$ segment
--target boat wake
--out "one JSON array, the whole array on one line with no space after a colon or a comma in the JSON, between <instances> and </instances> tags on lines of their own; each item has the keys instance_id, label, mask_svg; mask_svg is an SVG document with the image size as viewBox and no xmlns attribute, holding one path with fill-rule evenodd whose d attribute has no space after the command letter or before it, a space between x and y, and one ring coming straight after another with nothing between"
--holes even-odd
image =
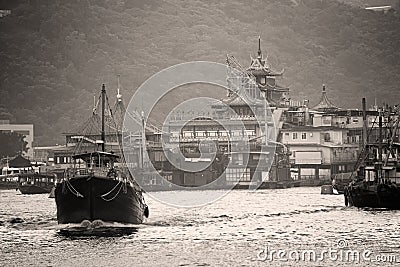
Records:
<instances>
[{"instance_id":1,"label":"boat wake","mask_svg":"<svg viewBox=\"0 0 400 267\"><path fill-rule=\"evenodd\" d=\"M89 220L85 220L78 224L73 224L61 225L57 233L60 235L68 237L85 237L89 236L110 237L121 236L128 235L136 233L138 229L137 225L129 224L115 223L111 223L105 222L101 220L95 220L91 223Z\"/></svg>"}]
</instances>

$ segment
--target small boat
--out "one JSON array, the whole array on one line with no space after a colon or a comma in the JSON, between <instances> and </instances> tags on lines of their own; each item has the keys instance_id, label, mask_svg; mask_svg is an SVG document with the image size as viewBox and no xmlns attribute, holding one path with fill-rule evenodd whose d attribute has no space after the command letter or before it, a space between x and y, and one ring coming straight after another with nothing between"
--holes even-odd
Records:
<instances>
[{"instance_id":1,"label":"small boat","mask_svg":"<svg viewBox=\"0 0 400 267\"><path fill-rule=\"evenodd\" d=\"M50 193L55 184L56 180L57 180L56 176L52 174L30 173L22 173L24 174L19 174L18 179L19 180L18 187L19 191L23 194L37 194Z\"/></svg>"},{"instance_id":2,"label":"small boat","mask_svg":"<svg viewBox=\"0 0 400 267\"><path fill-rule=\"evenodd\" d=\"M7 156L7 161L6 166L5 166L1 169L0 182L0 189L18 189L20 185L19 180L19 176L24 173L29 173L33 174L35 172L30 161L22 156L23 155L17 155L17 156L10 160L9 161Z\"/></svg>"},{"instance_id":3,"label":"small boat","mask_svg":"<svg viewBox=\"0 0 400 267\"><path fill-rule=\"evenodd\" d=\"M5 189L18 189L18 176L17 174L15 175L0 175L0 190Z\"/></svg>"},{"instance_id":4,"label":"small boat","mask_svg":"<svg viewBox=\"0 0 400 267\"><path fill-rule=\"evenodd\" d=\"M357 171L353 173L353 180L345 189L345 204L351 206L360 207L381 208L400 210L400 153L399 130L399 109L379 110L378 117L378 128L377 141L375 138L369 138L366 128L365 99L363 99L364 135L364 147L362 151ZM385 125L383 128L383 114L386 114L385 119ZM368 142L372 139L375 142Z\"/></svg>"},{"instance_id":5,"label":"small boat","mask_svg":"<svg viewBox=\"0 0 400 267\"><path fill-rule=\"evenodd\" d=\"M57 209L57 219L59 224L76 224L85 221L92 223L100 221L106 223L139 224L143 222L144 216L148 216L148 208L144 201L142 191L129 171L124 160L123 154L118 155L113 152L109 152L105 151L106 146L105 129L105 103L107 98L104 83L101 92L101 133L95 136L101 136L101 140L97 140L91 143L87 141L95 135L87 137L82 133L80 143L77 144L76 148L81 148L86 152L80 153L76 153L72 156L73 162L71 167L65 171L64 178L56 185L55 192L55 198ZM92 118L96 118L95 111ZM94 151L88 152L94 147ZM95 150L100 146L101 150ZM119 136L117 132L114 136Z\"/></svg>"}]
</instances>

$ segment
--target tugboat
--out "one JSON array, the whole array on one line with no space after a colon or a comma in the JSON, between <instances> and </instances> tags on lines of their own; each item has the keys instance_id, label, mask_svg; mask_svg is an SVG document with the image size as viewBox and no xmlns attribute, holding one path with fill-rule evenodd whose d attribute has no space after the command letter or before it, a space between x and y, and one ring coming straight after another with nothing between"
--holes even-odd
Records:
<instances>
[{"instance_id":1,"label":"tugboat","mask_svg":"<svg viewBox=\"0 0 400 267\"><path fill-rule=\"evenodd\" d=\"M400 164L399 159L400 155L399 130L399 110L396 106L395 110L390 109L384 110L380 109L378 115L378 121L379 125L377 139L370 142L371 138L367 132L366 122L365 99L363 99L363 115L364 123L363 140L364 146L359 161L360 163L352 181L345 189L345 204L349 206L375 208L382 208L400 210ZM383 117L385 117L385 127L383 127ZM373 132L370 129L369 133Z\"/></svg>"},{"instance_id":2,"label":"tugboat","mask_svg":"<svg viewBox=\"0 0 400 267\"><path fill-rule=\"evenodd\" d=\"M99 102L101 99L101 131L100 140L89 139L99 135L91 135L90 138L84 134L79 136L80 140L76 146L76 150L80 149L85 151L82 153L75 153L72 157L73 162L72 167L67 169L61 182L57 183L55 190L55 198L57 209L57 219L59 224L74 224L89 225L109 223L138 224L142 223L144 216L148 217L148 208L144 201L143 195L141 190L128 170L122 154L118 155L111 151L109 152L105 151L106 146L105 129L106 120L105 115L106 102L107 98L106 93L105 86L103 83ZM120 149L120 136L117 131L115 135L114 144L116 140ZM92 118L96 121L96 115L94 110ZM112 120L112 112L109 112L111 118ZM89 151L94 146L95 150ZM109 117L106 123L110 123Z\"/></svg>"}]
</instances>

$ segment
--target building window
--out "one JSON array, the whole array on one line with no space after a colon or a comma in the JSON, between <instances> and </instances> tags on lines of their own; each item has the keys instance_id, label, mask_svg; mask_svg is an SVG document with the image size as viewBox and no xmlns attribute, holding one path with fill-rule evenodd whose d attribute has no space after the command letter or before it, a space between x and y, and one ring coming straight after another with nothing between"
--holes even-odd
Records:
<instances>
[{"instance_id":1,"label":"building window","mask_svg":"<svg viewBox=\"0 0 400 267\"><path fill-rule=\"evenodd\" d=\"M330 138L330 134L329 133L325 133L324 136L324 141L326 142L330 142L331 141Z\"/></svg>"},{"instance_id":2,"label":"building window","mask_svg":"<svg viewBox=\"0 0 400 267\"><path fill-rule=\"evenodd\" d=\"M293 133L292 138L293 139L297 139L298 137L297 133Z\"/></svg>"},{"instance_id":3,"label":"building window","mask_svg":"<svg viewBox=\"0 0 400 267\"><path fill-rule=\"evenodd\" d=\"M307 134L306 133L302 133L301 137L303 140L307 139Z\"/></svg>"},{"instance_id":4,"label":"building window","mask_svg":"<svg viewBox=\"0 0 400 267\"><path fill-rule=\"evenodd\" d=\"M243 154L234 154L233 156L235 164L239 165L243 165Z\"/></svg>"},{"instance_id":5,"label":"building window","mask_svg":"<svg viewBox=\"0 0 400 267\"><path fill-rule=\"evenodd\" d=\"M31 134L30 133L29 131L19 130L15 130L17 131L13 131L21 135L27 136Z\"/></svg>"}]
</instances>

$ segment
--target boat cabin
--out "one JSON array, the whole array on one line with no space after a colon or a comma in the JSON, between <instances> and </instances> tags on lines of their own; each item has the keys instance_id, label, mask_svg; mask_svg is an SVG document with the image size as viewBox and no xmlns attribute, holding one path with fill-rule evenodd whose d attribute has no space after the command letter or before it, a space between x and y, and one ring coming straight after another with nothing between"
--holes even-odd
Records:
<instances>
[{"instance_id":1,"label":"boat cabin","mask_svg":"<svg viewBox=\"0 0 400 267\"><path fill-rule=\"evenodd\" d=\"M74 166L72 176L79 175L87 175L90 173L95 175L99 175L105 177L116 178L119 176L116 168L115 163L118 162L119 156L113 153L98 151L93 152L89 152L72 156Z\"/></svg>"},{"instance_id":2,"label":"boat cabin","mask_svg":"<svg viewBox=\"0 0 400 267\"><path fill-rule=\"evenodd\" d=\"M94 151L96 152L92 152L80 154L72 156L73 160L74 160L74 164L79 164L83 162L86 163L87 168L100 167L114 168L114 163L118 161L119 156L113 153L98 151Z\"/></svg>"}]
</instances>

